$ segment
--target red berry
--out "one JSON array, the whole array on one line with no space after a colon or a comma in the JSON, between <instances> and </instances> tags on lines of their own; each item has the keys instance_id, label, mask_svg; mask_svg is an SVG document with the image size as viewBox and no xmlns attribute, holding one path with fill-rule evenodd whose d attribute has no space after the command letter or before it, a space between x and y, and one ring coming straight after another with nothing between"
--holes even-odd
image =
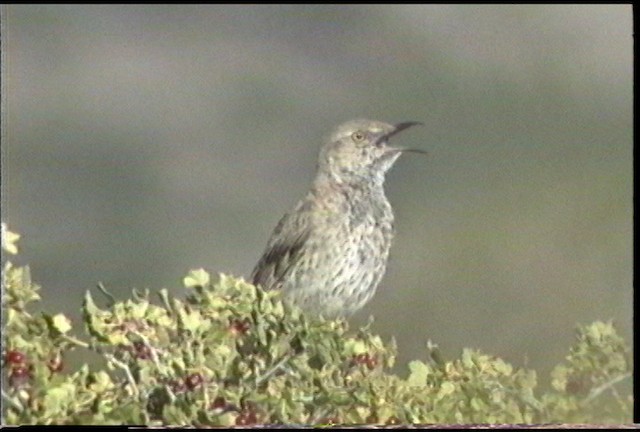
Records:
<instances>
[{"instance_id":1,"label":"red berry","mask_svg":"<svg viewBox=\"0 0 640 432\"><path fill-rule=\"evenodd\" d=\"M9 377L10 385L14 387L21 387L27 383L31 376L30 370L26 367L21 365L16 367L12 369Z\"/></svg>"},{"instance_id":2,"label":"red berry","mask_svg":"<svg viewBox=\"0 0 640 432\"><path fill-rule=\"evenodd\" d=\"M19 351L13 350L9 351L5 354L5 362L15 365L20 365L24 363L26 359L26 358L25 354Z\"/></svg>"},{"instance_id":3,"label":"red berry","mask_svg":"<svg viewBox=\"0 0 640 432\"><path fill-rule=\"evenodd\" d=\"M354 363L359 365L364 364L367 362L369 357L368 354L362 353L355 356L354 355L353 361Z\"/></svg>"},{"instance_id":4,"label":"red berry","mask_svg":"<svg viewBox=\"0 0 640 432\"><path fill-rule=\"evenodd\" d=\"M388 418L386 422L387 425L397 425L401 423L400 419L398 417L392 416Z\"/></svg>"},{"instance_id":5,"label":"red berry","mask_svg":"<svg viewBox=\"0 0 640 432\"><path fill-rule=\"evenodd\" d=\"M203 381L204 381L202 375L198 373L194 373L190 375L184 380L186 385L189 390L193 390L202 385Z\"/></svg>"},{"instance_id":6,"label":"red berry","mask_svg":"<svg viewBox=\"0 0 640 432\"><path fill-rule=\"evenodd\" d=\"M376 357L375 356L373 357L369 357L366 362L367 367L371 370L373 369L378 365L378 361Z\"/></svg>"},{"instance_id":7,"label":"red berry","mask_svg":"<svg viewBox=\"0 0 640 432\"><path fill-rule=\"evenodd\" d=\"M249 425L256 424L257 422L257 416L255 412L253 411L243 411L236 417L235 424L240 426L243 425Z\"/></svg>"},{"instance_id":8,"label":"red berry","mask_svg":"<svg viewBox=\"0 0 640 432\"><path fill-rule=\"evenodd\" d=\"M18 378L21 377L29 376L30 372L28 368L24 366L18 366L14 368L13 368L10 376Z\"/></svg>"},{"instance_id":9,"label":"red berry","mask_svg":"<svg viewBox=\"0 0 640 432\"><path fill-rule=\"evenodd\" d=\"M337 424L339 423L339 419L338 418L334 416L335 417L327 417L321 418L318 422L318 424L329 425Z\"/></svg>"},{"instance_id":10,"label":"red berry","mask_svg":"<svg viewBox=\"0 0 640 432\"><path fill-rule=\"evenodd\" d=\"M220 396L217 396L211 404L211 408L214 409L222 409L226 408L227 404L225 398Z\"/></svg>"},{"instance_id":11,"label":"red berry","mask_svg":"<svg viewBox=\"0 0 640 432\"><path fill-rule=\"evenodd\" d=\"M137 359L144 360L151 358L151 351L148 345L141 341L135 341L133 344L135 355Z\"/></svg>"},{"instance_id":12,"label":"red berry","mask_svg":"<svg viewBox=\"0 0 640 432\"><path fill-rule=\"evenodd\" d=\"M178 380L173 380L170 384L172 392L175 394L184 393L187 389L187 387L184 381L180 379L176 379Z\"/></svg>"},{"instance_id":13,"label":"red berry","mask_svg":"<svg viewBox=\"0 0 640 432\"><path fill-rule=\"evenodd\" d=\"M353 364L360 365L366 365L370 370L375 368L378 364L378 359L374 356L372 356L367 353L362 353L354 356L352 360Z\"/></svg>"},{"instance_id":14,"label":"red berry","mask_svg":"<svg viewBox=\"0 0 640 432\"><path fill-rule=\"evenodd\" d=\"M57 356L51 358L47 363L48 369L49 367L50 372L54 373L61 372L64 366L61 355L55 355Z\"/></svg>"},{"instance_id":15,"label":"red berry","mask_svg":"<svg viewBox=\"0 0 640 432\"><path fill-rule=\"evenodd\" d=\"M379 420L377 415L372 413L366 418L365 423L368 424L376 424L380 421Z\"/></svg>"},{"instance_id":16,"label":"red berry","mask_svg":"<svg viewBox=\"0 0 640 432\"><path fill-rule=\"evenodd\" d=\"M243 335L247 333L250 329L250 324L248 319L238 320L240 319L232 319L230 323L229 328L232 334L237 335Z\"/></svg>"}]
</instances>

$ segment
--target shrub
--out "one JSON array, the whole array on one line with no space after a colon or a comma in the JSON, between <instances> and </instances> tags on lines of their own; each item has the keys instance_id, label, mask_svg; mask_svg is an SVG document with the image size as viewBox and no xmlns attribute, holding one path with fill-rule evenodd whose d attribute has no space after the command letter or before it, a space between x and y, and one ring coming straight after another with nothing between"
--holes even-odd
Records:
<instances>
[{"instance_id":1,"label":"shrub","mask_svg":"<svg viewBox=\"0 0 640 432\"><path fill-rule=\"evenodd\" d=\"M385 342L369 330L369 325L352 332L344 320L309 319L298 309L281 301L278 292L266 292L240 279L221 274L214 284L204 270L194 270L183 279L188 295L182 300L161 289L153 303L149 292L133 292L131 300L115 301L101 285L99 290L108 295L108 305L99 307L89 291L82 305L85 334L77 334L64 314L30 314L30 304L39 300L39 286L31 281L28 267L16 267L6 261L2 275L2 303L6 316L2 343L4 384L2 389L4 422L10 424L123 424L216 426L266 424L546 423L551 422L618 423L631 421L632 396L618 393L615 385L630 378L629 349L610 322L600 322L578 327L575 342L565 360L553 370L551 391L537 395L537 374L532 370L517 368L496 357L465 348L458 359L442 360L436 346L430 344L428 359L410 361L406 378L390 372L397 352L393 341ZM83 364L76 370L67 370L63 361L70 350L89 350L102 356L104 366ZM17 236L3 227L3 249L15 254Z\"/></svg>"}]
</instances>

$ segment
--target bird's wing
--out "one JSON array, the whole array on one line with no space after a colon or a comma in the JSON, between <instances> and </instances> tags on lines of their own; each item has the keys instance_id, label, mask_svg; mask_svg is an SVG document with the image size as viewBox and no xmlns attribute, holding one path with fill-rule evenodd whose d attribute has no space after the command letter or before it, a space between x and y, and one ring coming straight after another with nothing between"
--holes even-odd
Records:
<instances>
[{"instance_id":1,"label":"bird's wing","mask_svg":"<svg viewBox=\"0 0 640 432\"><path fill-rule=\"evenodd\" d=\"M292 268L304 255L303 251L311 232L310 224L301 223L300 214L295 212L287 214L280 220L273 233L268 243L265 251L253 271L251 276L252 282L256 285L260 284L265 289L279 289L283 280L285 279Z\"/></svg>"}]
</instances>

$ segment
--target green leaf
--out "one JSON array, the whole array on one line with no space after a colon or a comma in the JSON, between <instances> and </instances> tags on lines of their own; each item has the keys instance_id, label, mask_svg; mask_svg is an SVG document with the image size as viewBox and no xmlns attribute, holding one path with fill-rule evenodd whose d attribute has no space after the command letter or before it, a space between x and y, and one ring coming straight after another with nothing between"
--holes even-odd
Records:
<instances>
[{"instance_id":1,"label":"green leaf","mask_svg":"<svg viewBox=\"0 0 640 432\"><path fill-rule=\"evenodd\" d=\"M360 339L351 338L346 341L344 345L344 349L345 355L349 356L361 354L368 353L369 350L366 342Z\"/></svg>"},{"instance_id":2,"label":"green leaf","mask_svg":"<svg viewBox=\"0 0 640 432\"><path fill-rule=\"evenodd\" d=\"M56 315L51 318L51 326L61 334L67 333L72 327L70 319L65 316L65 315L60 313Z\"/></svg>"},{"instance_id":3,"label":"green leaf","mask_svg":"<svg viewBox=\"0 0 640 432\"><path fill-rule=\"evenodd\" d=\"M83 312L90 315L95 315L101 312L102 312L95 304L92 298L90 291L87 290L85 294L83 305Z\"/></svg>"},{"instance_id":4,"label":"green leaf","mask_svg":"<svg viewBox=\"0 0 640 432\"><path fill-rule=\"evenodd\" d=\"M97 393L101 393L114 387L114 385L109 374L103 371L99 371L93 375L93 381L89 387L93 392Z\"/></svg>"},{"instance_id":5,"label":"green leaf","mask_svg":"<svg viewBox=\"0 0 640 432\"><path fill-rule=\"evenodd\" d=\"M427 377L429 373L430 369L428 366L421 361L415 360L410 362L408 366L410 371L410 373L406 383L410 386L424 386L427 381Z\"/></svg>"},{"instance_id":6,"label":"green leaf","mask_svg":"<svg viewBox=\"0 0 640 432\"><path fill-rule=\"evenodd\" d=\"M4 250L9 253L14 255L18 253L18 249L15 243L19 240L21 236L15 233L8 230L6 223L1 223L1 245Z\"/></svg>"},{"instance_id":7,"label":"green leaf","mask_svg":"<svg viewBox=\"0 0 640 432\"><path fill-rule=\"evenodd\" d=\"M82 307L84 322L90 334L102 342L108 342L109 338L104 335L104 326L99 317L99 316L105 313L96 306L89 291L86 291Z\"/></svg>"},{"instance_id":8,"label":"green leaf","mask_svg":"<svg viewBox=\"0 0 640 432\"><path fill-rule=\"evenodd\" d=\"M455 391L456 387L453 383L449 382L443 382L441 386L438 393L438 398L440 398L453 394Z\"/></svg>"},{"instance_id":9,"label":"green leaf","mask_svg":"<svg viewBox=\"0 0 640 432\"><path fill-rule=\"evenodd\" d=\"M188 312L183 309L178 310L179 321L183 329L187 330L195 334L199 331L203 331L207 330L210 326L210 321L204 318L198 310L192 310Z\"/></svg>"},{"instance_id":10,"label":"green leaf","mask_svg":"<svg viewBox=\"0 0 640 432\"><path fill-rule=\"evenodd\" d=\"M49 389L44 396L42 403L45 417L50 416L60 416L74 401L76 393L76 388L74 384L70 383L65 383L59 386Z\"/></svg>"},{"instance_id":11,"label":"green leaf","mask_svg":"<svg viewBox=\"0 0 640 432\"><path fill-rule=\"evenodd\" d=\"M186 288L192 288L200 286L204 286L208 285L210 281L210 277L209 273L204 270L203 268L191 270L183 280L183 283Z\"/></svg>"}]
</instances>

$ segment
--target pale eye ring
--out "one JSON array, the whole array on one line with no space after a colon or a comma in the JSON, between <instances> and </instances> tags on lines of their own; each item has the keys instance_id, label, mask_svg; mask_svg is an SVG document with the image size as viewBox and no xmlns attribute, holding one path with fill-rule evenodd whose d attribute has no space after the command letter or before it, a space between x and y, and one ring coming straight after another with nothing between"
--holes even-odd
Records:
<instances>
[{"instance_id":1,"label":"pale eye ring","mask_svg":"<svg viewBox=\"0 0 640 432\"><path fill-rule=\"evenodd\" d=\"M365 137L365 134L361 131L355 131L351 136L352 140L357 143L364 141Z\"/></svg>"}]
</instances>

